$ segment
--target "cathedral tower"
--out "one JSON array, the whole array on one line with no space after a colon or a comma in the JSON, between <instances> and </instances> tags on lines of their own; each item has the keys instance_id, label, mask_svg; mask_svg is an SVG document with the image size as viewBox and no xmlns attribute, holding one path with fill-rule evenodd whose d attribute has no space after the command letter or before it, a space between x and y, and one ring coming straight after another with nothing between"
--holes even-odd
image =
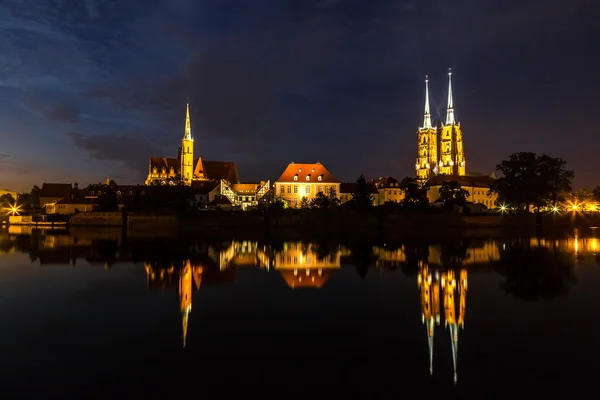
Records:
<instances>
[{"instance_id":1,"label":"cathedral tower","mask_svg":"<svg viewBox=\"0 0 600 400\"><path fill-rule=\"evenodd\" d=\"M184 185L190 186L192 181L194 170L194 140L191 133L191 127L189 103L189 99L188 98L186 110L186 118L184 135L182 141L182 145L180 153L181 165L181 180Z\"/></svg>"},{"instance_id":2,"label":"cathedral tower","mask_svg":"<svg viewBox=\"0 0 600 400\"><path fill-rule=\"evenodd\" d=\"M440 132L439 155L439 163L438 168L440 174L451 175L459 175L464 176L466 173L465 160L463 146L462 131L460 127L460 123L457 123L455 119L452 91L452 73L450 69L448 75L449 79L448 98L448 104L446 122L441 127Z\"/></svg>"},{"instance_id":3,"label":"cathedral tower","mask_svg":"<svg viewBox=\"0 0 600 400\"><path fill-rule=\"evenodd\" d=\"M426 75L425 84L426 92L424 118L423 126L418 129L418 153L415 168L416 166L417 178L419 180L426 181L434 175L434 170L437 166L437 130L432 126L429 101L428 78Z\"/></svg>"}]
</instances>

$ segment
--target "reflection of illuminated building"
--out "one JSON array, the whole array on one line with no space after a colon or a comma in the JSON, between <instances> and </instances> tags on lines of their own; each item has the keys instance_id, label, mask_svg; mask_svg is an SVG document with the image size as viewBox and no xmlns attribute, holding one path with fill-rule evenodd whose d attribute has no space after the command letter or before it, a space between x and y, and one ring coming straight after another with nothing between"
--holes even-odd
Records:
<instances>
[{"instance_id":1,"label":"reflection of illuminated building","mask_svg":"<svg viewBox=\"0 0 600 400\"><path fill-rule=\"evenodd\" d=\"M376 259L375 266L379 268L394 268L400 265L401 263L406 262L406 255L404 247L394 248L396 249L391 249L384 247L379 247L377 246L373 248L373 254Z\"/></svg>"},{"instance_id":2,"label":"reflection of illuminated building","mask_svg":"<svg viewBox=\"0 0 600 400\"><path fill-rule=\"evenodd\" d=\"M457 282L454 271L450 270L442 274L441 283L443 291L444 305L445 325L449 330L451 341L454 372L454 381L457 381L458 330L459 326L464 329L464 323L466 307L466 292L468 284L467 279L467 270L461 269L459 281ZM459 301L458 320L456 317L456 306L455 295L457 292L459 296Z\"/></svg>"},{"instance_id":3,"label":"reflection of illuminated building","mask_svg":"<svg viewBox=\"0 0 600 400\"><path fill-rule=\"evenodd\" d=\"M304 287L317 288L321 288L325 283L332 273L341 267L340 259L341 255L338 248L319 257L315 244L296 242L293 243L284 243L283 250L276 253L274 261L275 268L282 276L290 288L299 288Z\"/></svg>"},{"instance_id":4,"label":"reflection of illuminated building","mask_svg":"<svg viewBox=\"0 0 600 400\"><path fill-rule=\"evenodd\" d=\"M422 321L426 328L428 340L430 367L429 365L430 374L433 374L433 362L434 326L440 324L440 302L439 279L439 274L437 271L433 276L429 271L427 264L420 261L418 277L418 286L420 290L421 310Z\"/></svg>"},{"instance_id":5,"label":"reflection of illuminated building","mask_svg":"<svg viewBox=\"0 0 600 400\"><path fill-rule=\"evenodd\" d=\"M182 325L183 347L186 347L188 321L192 306L192 288L194 282L198 291L201 285L202 280L203 266L192 266L190 260L186 260L179 272L179 277L177 286L181 312L182 316ZM177 272L173 266L166 268L153 268L149 263L145 263L145 267L147 275L147 280L149 288L166 288L174 285L174 279Z\"/></svg>"},{"instance_id":6,"label":"reflection of illuminated building","mask_svg":"<svg viewBox=\"0 0 600 400\"><path fill-rule=\"evenodd\" d=\"M600 239L593 237L580 237L577 231L574 237L561 240L555 239L533 238L530 239L530 245L533 247L543 247L549 249L555 249L561 253L571 253L576 256L596 255L600 249Z\"/></svg>"}]
</instances>

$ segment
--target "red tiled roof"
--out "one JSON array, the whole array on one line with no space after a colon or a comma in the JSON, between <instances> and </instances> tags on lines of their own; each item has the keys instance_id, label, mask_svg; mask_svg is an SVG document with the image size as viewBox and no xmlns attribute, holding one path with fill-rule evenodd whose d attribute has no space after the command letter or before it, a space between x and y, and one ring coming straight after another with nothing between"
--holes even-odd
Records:
<instances>
[{"instance_id":1,"label":"red tiled roof","mask_svg":"<svg viewBox=\"0 0 600 400\"><path fill-rule=\"evenodd\" d=\"M298 176L297 181L300 182L309 182L340 183L321 163L308 164L302 163L295 163L291 162L287 167L281 176L275 182L295 182L294 177L296 175ZM322 177L321 181L317 180L320 175Z\"/></svg>"},{"instance_id":2,"label":"red tiled roof","mask_svg":"<svg viewBox=\"0 0 600 400\"><path fill-rule=\"evenodd\" d=\"M399 188L399 184L400 182L394 178L389 176L385 177L382 177L375 179L370 180L369 182L374 184L378 189L395 188Z\"/></svg>"},{"instance_id":3,"label":"red tiled roof","mask_svg":"<svg viewBox=\"0 0 600 400\"><path fill-rule=\"evenodd\" d=\"M65 198L69 197L71 193L72 187L70 183L44 183L41 190L40 197L55 198Z\"/></svg>"},{"instance_id":4,"label":"red tiled roof","mask_svg":"<svg viewBox=\"0 0 600 400\"><path fill-rule=\"evenodd\" d=\"M164 167L168 171L172 167L175 171L179 171L181 167L181 163L180 159L176 158L156 157L150 157L150 167L152 168L156 167L160 171Z\"/></svg>"},{"instance_id":5,"label":"red tiled roof","mask_svg":"<svg viewBox=\"0 0 600 400\"><path fill-rule=\"evenodd\" d=\"M261 184L257 183L236 183L231 185L232 189L238 193L255 193L261 186Z\"/></svg>"},{"instance_id":6,"label":"red tiled roof","mask_svg":"<svg viewBox=\"0 0 600 400\"><path fill-rule=\"evenodd\" d=\"M198 159L196 163L200 162L202 165L204 174L206 178L211 179L222 179L226 180L231 183L237 183L239 180L236 164L234 162L212 161L207 161Z\"/></svg>"}]
</instances>

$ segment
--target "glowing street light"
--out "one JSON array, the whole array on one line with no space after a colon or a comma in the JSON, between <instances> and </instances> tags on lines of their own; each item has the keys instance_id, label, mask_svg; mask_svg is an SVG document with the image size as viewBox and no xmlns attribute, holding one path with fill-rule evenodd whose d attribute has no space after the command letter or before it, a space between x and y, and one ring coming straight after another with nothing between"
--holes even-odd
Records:
<instances>
[{"instance_id":1,"label":"glowing street light","mask_svg":"<svg viewBox=\"0 0 600 400\"><path fill-rule=\"evenodd\" d=\"M554 206L552 209L553 212L556 213L560 210L559 209L557 206Z\"/></svg>"}]
</instances>

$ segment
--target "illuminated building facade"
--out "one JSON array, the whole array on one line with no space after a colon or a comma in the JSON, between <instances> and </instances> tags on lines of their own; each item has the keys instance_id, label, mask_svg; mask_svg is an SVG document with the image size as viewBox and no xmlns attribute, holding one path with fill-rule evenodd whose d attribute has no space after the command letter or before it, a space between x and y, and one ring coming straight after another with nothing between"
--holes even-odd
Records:
<instances>
[{"instance_id":1,"label":"illuminated building facade","mask_svg":"<svg viewBox=\"0 0 600 400\"><path fill-rule=\"evenodd\" d=\"M327 197L333 192L339 199L340 187L340 182L319 162L312 164L301 164L292 162L287 167L280 177L274 182L275 196L286 201L290 207L298 208L303 198L307 198L310 202L319 193L324 193Z\"/></svg>"},{"instance_id":2,"label":"illuminated building facade","mask_svg":"<svg viewBox=\"0 0 600 400\"><path fill-rule=\"evenodd\" d=\"M452 74L450 70L448 73L449 80L447 113L445 122L437 130L433 125L431 117L429 101L429 92L428 77L426 77L426 91L424 121L422 126L418 129L418 150L416 164L415 163L417 179L423 183L437 175L451 175L462 176L466 175L466 162L464 154L462 130L459 123L455 119L452 89Z\"/></svg>"},{"instance_id":3,"label":"illuminated building facade","mask_svg":"<svg viewBox=\"0 0 600 400\"><path fill-rule=\"evenodd\" d=\"M221 180L225 180L230 183L235 183L239 182L236 164L232 162L212 161L206 161L199 157L194 160L194 139L192 135L189 101L186 106L186 114L184 134L182 139L177 158L155 157L151 157L149 161L148 174L146 181L146 185L158 184L165 185L175 185L180 182L185 185L192 186L193 181Z\"/></svg>"},{"instance_id":4,"label":"illuminated building facade","mask_svg":"<svg viewBox=\"0 0 600 400\"><path fill-rule=\"evenodd\" d=\"M423 126L418 129L418 152L416 165L417 179L424 182L434 176L438 161L437 131L433 125L430 112L428 78L426 75L426 86L425 109Z\"/></svg>"}]
</instances>

